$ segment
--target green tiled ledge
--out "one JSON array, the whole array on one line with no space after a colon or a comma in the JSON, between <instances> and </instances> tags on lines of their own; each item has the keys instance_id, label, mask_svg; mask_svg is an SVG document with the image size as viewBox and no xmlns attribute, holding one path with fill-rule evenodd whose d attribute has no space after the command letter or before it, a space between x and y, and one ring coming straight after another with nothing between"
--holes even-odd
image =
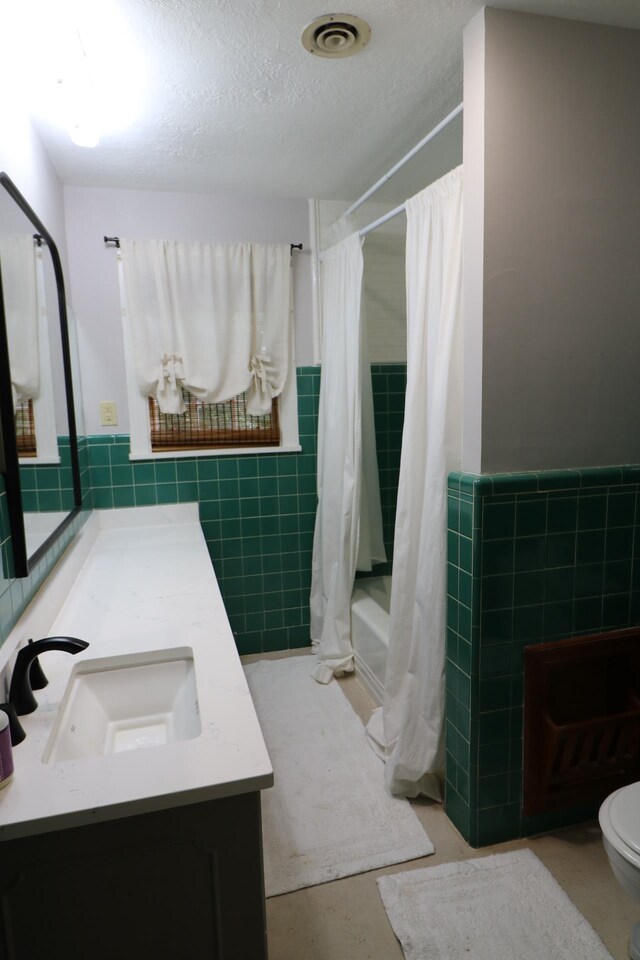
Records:
<instances>
[{"instance_id":1,"label":"green tiled ledge","mask_svg":"<svg viewBox=\"0 0 640 960\"><path fill-rule=\"evenodd\" d=\"M573 489L584 490L595 487L605 487L640 483L640 465L627 465L534 472L481 475L457 472L449 474L448 489L482 496L535 493Z\"/></svg>"},{"instance_id":2,"label":"green tiled ledge","mask_svg":"<svg viewBox=\"0 0 640 960\"><path fill-rule=\"evenodd\" d=\"M594 807L583 807L533 818L522 817L522 780L523 648L528 644L640 624L640 465L625 465L589 469L481 476L456 472L449 477L447 654L446 673L447 734L447 813L467 840L478 846L565 825L594 815Z\"/></svg>"}]
</instances>

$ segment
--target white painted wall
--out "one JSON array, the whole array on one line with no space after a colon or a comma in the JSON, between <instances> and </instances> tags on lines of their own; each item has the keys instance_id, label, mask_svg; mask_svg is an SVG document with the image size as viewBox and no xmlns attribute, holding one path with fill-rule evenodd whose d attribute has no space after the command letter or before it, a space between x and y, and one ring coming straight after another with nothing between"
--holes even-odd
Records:
<instances>
[{"instance_id":1,"label":"white painted wall","mask_svg":"<svg viewBox=\"0 0 640 960\"><path fill-rule=\"evenodd\" d=\"M485 12L484 151L482 471L489 472L563 468L639 462L640 358L640 273L637 266L640 247L640 110L640 31L487 8ZM465 170L465 218L469 209L469 181ZM479 303L465 296L465 311L476 310ZM465 270L477 269L480 259L473 264L466 256ZM465 113L469 109L465 77Z\"/></svg>"},{"instance_id":2,"label":"white painted wall","mask_svg":"<svg viewBox=\"0 0 640 960\"><path fill-rule=\"evenodd\" d=\"M63 187L37 133L17 97L0 97L0 170L8 174L53 238L60 254L67 292L69 276L65 224ZM52 327L55 331L50 339L51 360L53 372L53 392L58 434L68 433L61 349L56 320ZM84 433L81 406L81 385L73 314L69 311L68 324L73 371L73 384L76 412L76 426L79 435ZM46 264L46 272L50 278L47 301L55 308L55 288L52 282L51 261Z\"/></svg>"},{"instance_id":3,"label":"white painted wall","mask_svg":"<svg viewBox=\"0 0 640 960\"><path fill-rule=\"evenodd\" d=\"M364 266L363 275L363 307L368 336L369 359L371 363L406 363L406 302L405 255L406 217L401 213L365 237L363 243ZM379 202L377 199L363 203L347 221L339 219L352 201L318 201L316 205L319 250L326 249L357 230L373 222L396 207L398 203ZM317 330L318 346L317 355L321 357L321 329Z\"/></svg>"},{"instance_id":4,"label":"white painted wall","mask_svg":"<svg viewBox=\"0 0 640 960\"><path fill-rule=\"evenodd\" d=\"M389 223L396 224L400 232L396 233L384 232L384 226L365 237L363 249L364 264L363 275L363 304L368 340L369 359L371 363L407 363L407 347L405 249L406 217L402 214Z\"/></svg>"},{"instance_id":5,"label":"white painted wall","mask_svg":"<svg viewBox=\"0 0 640 960\"><path fill-rule=\"evenodd\" d=\"M296 365L313 364L311 278L308 203L303 200L268 200L252 198L66 186L64 191L70 270L70 289L78 330L86 428L89 434L129 432L116 253L102 242L104 234L139 239L167 239L222 242L303 242L304 250L293 253L295 313ZM102 427L99 422L99 404L100 400L115 400L118 408L118 427Z\"/></svg>"},{"instance_id":6,"label":"white painted wall","mask_svg":"<svg viewBox=\"0 0 640 960\"><path fill-rule=\"evenodd\" d=\"M483 8L466 27L463 36L464 74L463 161L464 196L463 249L463 399L462 469L471 473L480 473L482 450L482 366L484 255L484 162L485 150L484 127L485 27L485 12Z\"/></svg>"},{"instance_id":7,"label":"white painted wall","mask_svg":"<svg viewBox=\"0 0 640 960\"><path fill-rule=\"evenodd\" d=\"M0 98L0 170L7 173L32 207L55 241L65 270L67 263L63 192L60 181L29 118L22 108L18 97L13 97L8 93Z\"/></svg>"}]
</instances>

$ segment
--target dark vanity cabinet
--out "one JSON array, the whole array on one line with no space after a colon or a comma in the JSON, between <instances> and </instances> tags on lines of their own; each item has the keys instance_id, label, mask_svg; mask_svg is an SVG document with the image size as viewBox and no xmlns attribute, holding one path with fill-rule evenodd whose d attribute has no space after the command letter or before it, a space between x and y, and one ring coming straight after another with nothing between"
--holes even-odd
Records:
<instances>
[{"instance_id":1,"label":"dark vanity cabinet","mask_svg":"<svg viewBox=\"0 0 640 960\"><path fill-rule=\"evenodd\" d=\"M227 960L266 960L267 956L259 791L120 819L50 832L0 843L1 870L0 960Z\"/></svg>"}]
</instances>

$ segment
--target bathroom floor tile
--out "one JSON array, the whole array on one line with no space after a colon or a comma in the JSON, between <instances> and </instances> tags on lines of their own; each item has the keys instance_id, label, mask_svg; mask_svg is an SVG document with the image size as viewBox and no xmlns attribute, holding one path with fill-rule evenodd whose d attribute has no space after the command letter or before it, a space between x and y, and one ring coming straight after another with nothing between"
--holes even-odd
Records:
<instances>
[{"instance_id":1,"label":"bathroom floor tile","mask_svg":"<svg viewBox=\"0 0 640 960\"><path fill-rule=\"evenodd\" d=\"M412 802L413 808L435 845L436 855L268 899L267 918L270 960L382 960L403 960L402 950L393 933L377 890L376 879L382 875L528 847L542 860L601 938L615 960L628 960L627 943L631 925L640 919L640 907L620 888L611 871L603 848L599 829L595 823L582 824L553 834L475 849L466 844L445 815L441 805L425 799ZM355 676L338 681L357 714L366 723L373 708L370 698ZM295 651L281 651L264 655L243 657L244 662L309 654L309 647Z\"/></svg>"}]
</instances>

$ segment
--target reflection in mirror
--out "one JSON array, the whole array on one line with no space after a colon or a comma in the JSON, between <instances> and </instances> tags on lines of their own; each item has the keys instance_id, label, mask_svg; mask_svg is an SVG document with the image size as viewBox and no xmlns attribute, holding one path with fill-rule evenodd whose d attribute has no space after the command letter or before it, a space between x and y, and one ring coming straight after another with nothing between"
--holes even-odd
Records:
<instances>
[{"instance_id":1,"label":"reflection in mirror","mask_svg":"<svg viewBox=\"0 0 640 960\"><path fill-rule=\"evenodd\" d=\"M1 372L3 380L9 379L10 389L5 385L1 392L5 479L10 517L14 568L13 575L24 576L62 531L80 506L80 490L64 290L60 261L54 242L29 206L6 175L2 174L0 196L0 276L8 365Z\"/></svg>"}]
</instances>

